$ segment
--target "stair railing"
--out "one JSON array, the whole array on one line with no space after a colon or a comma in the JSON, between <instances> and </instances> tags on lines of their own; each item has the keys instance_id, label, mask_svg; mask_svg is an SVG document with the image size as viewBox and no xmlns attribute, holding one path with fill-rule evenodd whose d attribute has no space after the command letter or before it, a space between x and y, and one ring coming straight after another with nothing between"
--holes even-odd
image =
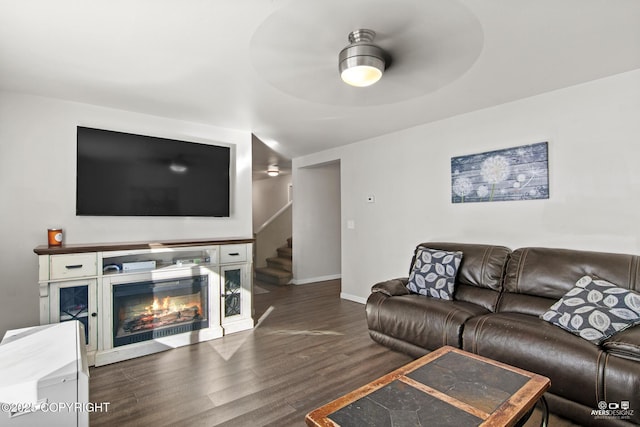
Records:
<instances>
[{"instance_id":1,"label":"stair railing","mask_svg":"<svg viewBox=\"0 0 640 427\"><path fill-rule=\"evenodd\" d=\"M293 202L291 201L290 201L286 204L273 215L259 227L258 228L258 229L254 231L254 236L258 234L271 224L274 221L282 214L291 206Z\"/></svg>"},{"instance_id":2,"label":"stair railing","mask_svg":"<svg viewBox=\"0 0 640 427\"><path fill-rule=\"evenodd\" d=\"M255 230L254 235L255 242L254 245L254 267L260 267L267 258L273 256L278 248L286 238L291 237L291 224L287 225L287 230L281 229L282 225L281 218L285 213L290 213L292 202L290 201L280 209L259 227Z\"/></svg>"}]
</instances>

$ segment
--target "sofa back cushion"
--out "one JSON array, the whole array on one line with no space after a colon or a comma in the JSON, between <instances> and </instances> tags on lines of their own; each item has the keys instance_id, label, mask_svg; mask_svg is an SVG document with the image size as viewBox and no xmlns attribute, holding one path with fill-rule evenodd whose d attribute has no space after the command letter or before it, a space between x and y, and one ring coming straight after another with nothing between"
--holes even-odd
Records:
<instances>
[{"instance_id":1,"label":"sofa back cushion","mask_svg":"<svg viewBox=\"0 0 640 427\"><path fill-rule=\"evenodd\" d=\"M504 287L497 310L501 312L516 312L538 316L543 313L566 293L575 286L577 280L586 275L591 275L599 277L623 288L640 291L640 257L633 255L563 249L531 247L516 249L511 255L506 268Z\"/></svg>"},{"instance_id":2,"label":"sofa back cushion","mask_svg":"<svg viewBox=\"0 0 640 427\"><path fill-rule=\"evenodd\" d=\"M511 251L503 246L442 242L426 242L418 245L416 251L421 247L454 252L459 251L463 254L456 278L454 294L454 299L473 303L481 306L491 311L495 311L499 295L502 288L504 270ZM412 269L415 261L415 251L410 270Z\"/></svg>"}]
</instances>

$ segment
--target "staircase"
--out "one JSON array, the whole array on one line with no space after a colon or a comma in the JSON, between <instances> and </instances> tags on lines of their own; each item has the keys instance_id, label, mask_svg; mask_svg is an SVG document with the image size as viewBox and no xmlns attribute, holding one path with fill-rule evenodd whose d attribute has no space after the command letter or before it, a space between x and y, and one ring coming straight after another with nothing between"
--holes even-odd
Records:
<instances>
[{"instance_id":1,"label":"staircase","mask_svg":"<svg viewBox=\"0 0 640 427\"><path fill-rule=\"evenodd\" d=\"M280 285L284 285L289 283L293 277L292 270L292 238L287 238L287 246L283 246L277 249L277 257L267 258L267 267L261 267L255 268L255 280Z\"/></svg>"}]
</instances>

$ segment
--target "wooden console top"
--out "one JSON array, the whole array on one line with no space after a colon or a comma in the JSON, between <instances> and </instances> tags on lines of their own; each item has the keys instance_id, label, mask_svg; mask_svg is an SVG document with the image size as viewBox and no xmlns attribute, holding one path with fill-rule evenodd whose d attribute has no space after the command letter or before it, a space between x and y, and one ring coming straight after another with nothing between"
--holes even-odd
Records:
<instances>
[{"instance_id":1,"label":"wooden console top","mask_svg":"<svg viewBox=\"0 0 640 427\"><path fill-rule=\"evenodd\" d=\"M46 245L41 245L35 248L34 252L39 255L52 255L78 253L129 250L179 247L236 244L251 243L255 242L253 238L224 238L214 239L211 238L207 239L167 240L144 242L119 242L105 243L83 244L64 244L58 247L50 247Z\"/></svg>"}]
</instances>

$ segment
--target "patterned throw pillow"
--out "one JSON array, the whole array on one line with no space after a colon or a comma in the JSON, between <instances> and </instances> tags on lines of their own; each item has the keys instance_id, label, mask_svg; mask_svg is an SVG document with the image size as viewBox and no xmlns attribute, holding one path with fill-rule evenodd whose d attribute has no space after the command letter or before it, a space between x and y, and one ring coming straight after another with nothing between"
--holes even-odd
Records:
<instances>
[{"instance_id":1,"label":"patterned throw pillow","mask_svg":"<svg viewBox=\"0 0 640 427\"><path fill-rule=\"evenodd\" d=\"M455 278L463 255L462 252L451 252L419 247L416 253L415 261L408 280L407 288L412 292L432 297L448 300L452 300L454 291Z\"/></svg>"},{"instance_id":2,"label":"patterned throw pillow","mask_svg":"<svg viewBox=\"0 0 640 427\"><path fill-rule=\"evenodd\" d=\"M640 324L640 294L617 286L600 278L589 276L584 276L578 280L574 288L568 291L562 298L552 305L548 311L542 314L540 318L594 343L599 344L616 333L635 325Z\"/></svg>"}]
</instances>

